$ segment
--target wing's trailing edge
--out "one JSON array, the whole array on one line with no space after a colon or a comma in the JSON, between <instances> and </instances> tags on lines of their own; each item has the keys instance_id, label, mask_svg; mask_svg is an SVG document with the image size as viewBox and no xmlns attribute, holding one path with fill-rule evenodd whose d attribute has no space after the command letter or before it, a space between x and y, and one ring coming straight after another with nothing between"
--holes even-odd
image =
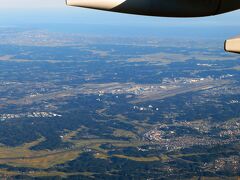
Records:
<instances>
[{"instance_id":1,"label":"wing's trailing edge","mask_svg":"<svg viewBox=\"0 0 240 180\"><path fill-rule=\"evenodd\" d=\"M239 53L240 55L240 36L238 36L238 37L230 39L225 41L225 51L235 53Z\"/></svg>"}]
</instances>

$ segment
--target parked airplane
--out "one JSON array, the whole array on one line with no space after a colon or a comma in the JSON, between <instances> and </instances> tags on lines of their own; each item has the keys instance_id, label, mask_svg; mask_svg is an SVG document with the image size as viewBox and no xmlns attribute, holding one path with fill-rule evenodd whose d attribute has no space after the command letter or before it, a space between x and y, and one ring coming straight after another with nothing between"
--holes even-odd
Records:
<instances>
[{"instance_id":1,"label":"parked airplane","mask_svg":"<svg viewBox=\"0 0 240 180\"><path fill-rule=\"evenodd\" d=\"M229 12L240 9L240 0L66 0L66 4L70 6L82 7L87 8L103 10L117 12L133 14L153 16L172 17L180 17L184 18L189 17L199 17L216 15ZM225 41L225 50L229 52L240 53L240 37L236 37Z\"/></svg>"}]
</instances>

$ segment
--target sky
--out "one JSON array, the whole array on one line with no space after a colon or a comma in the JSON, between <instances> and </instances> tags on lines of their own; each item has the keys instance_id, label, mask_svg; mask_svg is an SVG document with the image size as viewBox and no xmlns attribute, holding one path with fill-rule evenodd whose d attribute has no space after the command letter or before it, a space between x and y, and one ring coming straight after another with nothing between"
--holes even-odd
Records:
<instances>
[{"instance_id":1,"label":"sky","mask_svg":"<svg viewBox=\"0 0 240 180\"><path fill-rule=\"evenodd\" d=\"M1 4L0 8L2 9L6 8L11 9L15 8L19 9L34 8L63 8L64 4L64 0L0 0Z\"/></svg>"},{"instance_id":2,"label":"sky","mask_svg":"<svg viewBox=\"0 0 240 180\"><path fill-rule=\"evenodd\" d=\"M163 34L166 36L168 33L171 37L180 33L185 34L192 34L195 36L204 32L205 35L211 36L215 35L222 36L234 36L235 33L240 33L240 23L236 23L240 20L240 11L236 11L231 13L212 17L202 18L189 18L185 19L173 18L149 17L143 16L129 15L117 13L106 12L95 10L90 10L82 8L68 7L65 4L65 0L0 0L0 27L11 26L30 27L34 27L58 30L69 31L96 33L122 34L137 34L141 35L145 34L149 35Z\"/></svg>"}]
</instances>

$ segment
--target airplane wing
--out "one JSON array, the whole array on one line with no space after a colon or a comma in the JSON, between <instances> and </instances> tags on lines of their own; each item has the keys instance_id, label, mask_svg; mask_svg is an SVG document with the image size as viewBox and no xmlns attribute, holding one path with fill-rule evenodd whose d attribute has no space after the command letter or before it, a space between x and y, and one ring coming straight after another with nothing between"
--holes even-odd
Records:
<instances>
[{"instance_id":1,"label":"airplane wing","mask_svg":"<svg viewBox=\"0 0 240 180\"><path fill-rule=\"evenodd\" d=\"M197 17L210 16L224 13L229 12L240 9L240 0L66 0L66 4L70 6L82 7L87 8L103 10L124 13L143 15L153 16L172 17ZM240 53L240 38L236 38L225 41L225 51L231 52Z\"/></svg>"}]
</instances>

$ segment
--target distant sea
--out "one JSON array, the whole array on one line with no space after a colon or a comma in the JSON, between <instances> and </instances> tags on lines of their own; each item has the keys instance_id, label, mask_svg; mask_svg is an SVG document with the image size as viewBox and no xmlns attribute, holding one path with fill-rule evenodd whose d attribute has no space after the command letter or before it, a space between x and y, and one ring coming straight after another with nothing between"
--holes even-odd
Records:
<instances>
[{"instance_id":1,"label":"distant sea","mask_svg":"<svg viewBox=\"0 0 240 180\"><path fill-rule=\"evenodd\" d=\"M65 7L60 10L18 10L6 10L0 12L0 26L8 26L20 28L33 28L46 30L54 32L79 33L89 35L118 36L132 36L151 37L182 38L213 38L226 39L240 34L240 24L235 19L240 16L240 13L235 13L212 17L204 18L194 18L186 19L149 17L143 16L136 16L114 13L108 13L100 11L87 10L80 8L73 8Z\"/></svg>"},{"instance_id":2,"label":"distant sea","mask_svg":"<svg viewBox=\"0 0 240 180\"><path fill-rule=\"evenodd\" d=\"M48 24L16 24L15 27L19 28L23 27L27 29L38 29L45 30L53 32L72 33L78 33L86 35L92 35L115 36L119 36L154 37L177 38L203 38L224 39L228 38L233 37L240 34L239 27L229 27L224 26L210 27L184 27L178 26L174 27L174 26L165 27L143 26L129 26L115 25L83 24L85 23L77 24L70 24L64 23L62 24L58 23L54 24L50 23Z\"/></svg>"}]
</instances>

